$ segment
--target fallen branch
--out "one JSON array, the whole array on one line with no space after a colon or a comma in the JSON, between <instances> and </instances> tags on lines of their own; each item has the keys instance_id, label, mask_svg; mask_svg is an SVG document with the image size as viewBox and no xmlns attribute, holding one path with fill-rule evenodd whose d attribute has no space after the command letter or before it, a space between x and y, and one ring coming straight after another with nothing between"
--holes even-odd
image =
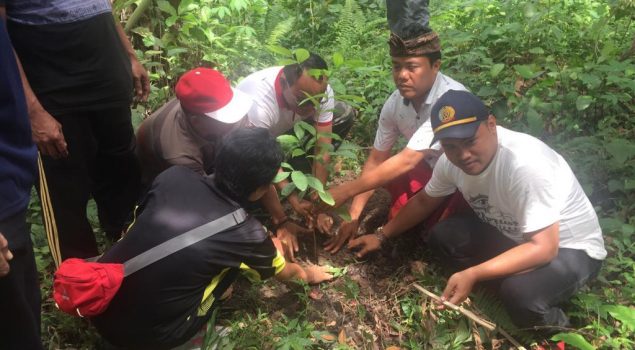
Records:
<instances>
[{"instance_id":1,"label":"fallen branch","mask_svg":"<svg viewBox=\"0 0 635 350\"><path fill-rule=\"evenodd\" d=\"M472 312L462 307L441 299L439 296L429 291L416 283L412 283L413 287L429 297L446 306L453 310L457 311L464 315L478 324L482 326L491 331L497 331L513 344L517 349L522 350L527 350L506 332L495 324L478 316Z\"/></svg>"}]
</instances>

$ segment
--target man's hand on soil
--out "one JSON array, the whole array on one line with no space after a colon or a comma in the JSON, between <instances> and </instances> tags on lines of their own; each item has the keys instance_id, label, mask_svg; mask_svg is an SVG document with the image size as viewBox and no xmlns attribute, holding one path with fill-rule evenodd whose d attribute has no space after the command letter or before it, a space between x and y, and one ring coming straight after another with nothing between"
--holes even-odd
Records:
<instances>
[{"instance_id":1,"label":"man's hand on soil","mask_svg":"<svg viewBox=\"0 0 635 350\"><path fill-rule=\"evenodd\" d=\"M357 233L359 226L358 220L351 220L353 221L343 222L341 225L336 235L332 237L324 243L324 249L332 254L337 253L348 240Z\"/></svg>"},{"instance_id":2,"label":"man's hand on soil","mask_svg":"<svg viewBox=\"0 0 635 350\"><path fill-rule=\"evenodd\" d=\"M286 259L293 262L295 261L295 253L297 253L299 249L299 246L297 238L297 234L304 234L311 233L311 231L296 224L290 221L289 221L279 227L276 232L276 236L280 242L282 247L282 252Z\"/></svg>"},{"instance_id":3,"label":"man's hand on soil","mask_svg":"<svg viewBox=\"0 0 635 350\"><path fill-rule=\"evenodd\" d=\"M310 284L317 284L326 281L333 279L333 275L327 271L329 271L330 267L326 266L313 265L309 265L304 267L304 269L307 275L307 282Z\"/></svg>"},{"instance_id":4,"label":"man's hand on soil","mask_svg":"<svg viewBox=\"0 0 635 350\"><path fill-rule=\"evenodd\" d=\"M379 250L381 247L381 241L378 239L376 234L368 234L352 240L348 244L348 248L351 250L357 250L356 257L361 258L367 254Z\"/></svg>"}]
</instances>

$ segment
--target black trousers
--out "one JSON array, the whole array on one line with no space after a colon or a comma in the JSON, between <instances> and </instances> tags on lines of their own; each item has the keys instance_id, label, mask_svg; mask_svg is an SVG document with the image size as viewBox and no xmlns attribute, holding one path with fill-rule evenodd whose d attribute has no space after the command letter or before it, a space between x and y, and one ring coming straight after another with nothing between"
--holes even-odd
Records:
<instances>
[{"instance_id":1,"label":"black trousers","mask_svg":"<svg viewBox=\"0 0 635 350\"><path fill-rule=\"evenodd\" d=\"M62 259L73 257L86 258L96 256L98 251L94 234L86 213L88 200L93 196L97 205L100 224L108 237L114 240L118 238L127 224L139 194L140 184L140 168L134 152L135 141L129 105L124 105L96 111L72 113L54 116L62 125L64 135L68 145L69 156L61 160L43 156L43 163L58 231Z\"/></svg>"},{"instance_id":2,"label":"black trousers","mask_svg":"<svg viewBox=\"0 0 635 350\"><path fill-rule=\"evenodd\" d=\"M568 317L558 305L569 298L588 281L596 276L603 262L591 258L582 250L560 248L557 257L547 264L531 271L481 283L482 286L493 290L501 300L515 325L519 327L548 326L569 327ZM460 271L488 260L518 245L492 226L484 223L475 216L447 218L433 227L427 240L430 250L440 258L442 263L452 271Z\"/></svg>"},{"instance_id":3,"label":"black trousers","mask_svg":"<svg viewBox=\"0 0 635 350\"><path fill-rule=\"evenodd\" d=\"M33 350L43 349L40 338L40 292L37 272L29 229L25 219L25 210L4 220L0 221L0 232L7 238L13 258L10 262L10 271L8 275L0 278L0 349L12 350L35 349Z\"/></svg>"}]
</instances>

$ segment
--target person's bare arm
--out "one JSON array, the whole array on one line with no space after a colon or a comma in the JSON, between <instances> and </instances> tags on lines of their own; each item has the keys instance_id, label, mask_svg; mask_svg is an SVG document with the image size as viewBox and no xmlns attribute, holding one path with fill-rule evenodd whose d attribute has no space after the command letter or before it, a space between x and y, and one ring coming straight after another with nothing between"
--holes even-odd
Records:
<instances>
[{"instance_id":1,"label":"person's bare arm","mask_svg":"<svg viewBox=\"0 0 635 350\"><path fill-rule=\"evenodd\" d=\"M274 185L270 185L269 189L260 200L261 205L263 206L272 217L273 224L277 227L276 231L276 235L282 244L282 251L284 256L291 261L295 261L295 254L299 249L299 245L297 239L297 235L300 234L310 233L310 231L296 224L288 219L280 202L276 189Z\"/></svg>"},{"instance_id":2,"label":"person's bare arm","mask_svg":"<svg viewBox=\"0 0 635 350\"><path fill-rule=\"evenodd\" d=\"M465 300L471 291L475 283L520 273L531 270L542 265L546 264L555 258L558 254L559 240L559 223L557 222L549 226L535 232L526 235L531 236L529 241L512 248L497 256L480 264L454 274L450 278L443 293L442 298L454 304L459 304Z\"/></svg>"},{"instance_id":3,"label":"person's bare arm","mask_svg":"<svg viewBox=\"0 0 635 350\"><path fill-rule=\"evenodd\" d=\"M407 203L399 212L395 218L387 223L383 228L382 234L388 239L396 237L425 219L440 206L447 197L431 197L423 189L410 199ZM376 233L362 236L349 242L348 247L350 249L359 250L356 254L360 258L372 251L378 250L381 246L381 242Z\"/></svg>"},{"instance_id":4,"label":"person's bare arm","mask_svg":"<svg viewBox=\"0 0 635 350\"><path fill-rule=\"evenodd\" d=\"M394 156L389 157L391 151L380 151L373 148L362 173L358 179L348 182L334 188L329 191L335 200L335 207L342 205L345 201L354 196L377 188L384 185L402 175L415 168L417 164L423 160L428 150L416 151L409 148L405 148Z\"/></svg>"},{"instance_id":5,"label":"person's bare arm","mask_svg":"<svg viewBox=\"0 0 635 350\"><path fill-rule=\"evenodd\" d=\"M324 266L311 265L303 267L295 263L287 262L283 270L276 275L276 279L282 282L294 281L301 280L309 284L317 284L332 279L333 277L330 273L326 272L328 268Z\"/></svg>"},{"instance_id":6,"label":"person's bare arm","mask_svg":"<svg viewBox=\"0 0 635 350\"><path fill-rule=\"evenodd\" d=\"M115 25L121 42L124 49L130 60L134 86L136 98L141 101L146 101L150 92L149 76L143 65L139 62L131 43L124 30L118 21L115 21Z\"/></svg>"},{"instance_id":7,"label":"person's bare arm","mask_svg":"<svg viewBox=\"0 0 635 350\"><path fill-rule=\"evenodd\" d=\"M359 227L359 218L366 204L372 195L375 188L381 186L411 170L426 156L427 151L417 151L407 148L390 158L390 151L381 151L373 148L365 164L360 178L336 187L330 190L336 202L335 206L340 205L347 200L350 196L354 196L349 212L352 220L343 223L335 236L325 242L325 250L335 253L356 233ZM360 193L359 191L367 188L371 189Z\"/></svg>"},{"instance_id":8,"label":"person's bare arm","mask_svg":"<svg viewBox=\"0 0 635 350\"><path fill-rule=\"evenodd\" d=\"M67 144L64 137L61 124L43 108L30 85L22 67L19 56L14 52L23 87L31 126L33 139L41 153L56 158L66 157L68 154ZM6 10L4 6L0 5L0 20L6 22Z\"/></svg>"}]
</instances>

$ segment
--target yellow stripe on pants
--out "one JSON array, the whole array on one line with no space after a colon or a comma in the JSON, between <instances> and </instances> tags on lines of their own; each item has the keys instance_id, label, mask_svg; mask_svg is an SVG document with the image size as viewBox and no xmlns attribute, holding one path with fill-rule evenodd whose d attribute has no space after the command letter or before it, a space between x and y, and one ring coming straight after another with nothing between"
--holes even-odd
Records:
<instances>
[{"instance_id":1,"label":"yellow stripe on pants","mask_svg":"<svg viewBox=\"0 0 635 350\"><path fill-rule=\"evenodd\" d=\"M51 254L57 268L60 264L61 260L61 255L59 243L59 238L52 205L50 198L47 182L40 153L38 151L39 186L40 184L40 196L44 226Z\"/></svg>"}]
</instances>

